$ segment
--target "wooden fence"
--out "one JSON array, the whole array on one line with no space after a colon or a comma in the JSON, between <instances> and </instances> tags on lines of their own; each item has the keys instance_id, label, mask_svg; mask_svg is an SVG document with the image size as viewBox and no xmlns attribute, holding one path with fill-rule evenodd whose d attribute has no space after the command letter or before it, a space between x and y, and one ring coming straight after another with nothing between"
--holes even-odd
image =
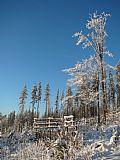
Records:
<instances>
[{"instance_id":1,"label":"wooden fence","mask_svg":"<svg viewBox=\"0 0 120 160\"><path fill-rule=\"evenodd\" d=\"M33 128L36 130L51 129L51 130L54 129L58 128L58 129L62 127L63 127L64 121L63 123L63 118L55 118L49 117L47 118L34 118Z\"/></svg>"},{"instance_id":2,"label":"wooden fence","mask_svg":"<svg viewBox=\"0 0 120 160\"><path fill-rule=\"evenodd\" d=\"M49 129L47 130L59 129L64 127L65 128L70 128L74 127L73 115L69 115L71 116L64 116L64 118L55 118L51 117L45 118L34 118L34 120L33 127L35 131L40 131L45 130Z\"/></svg>"}]
</instances>

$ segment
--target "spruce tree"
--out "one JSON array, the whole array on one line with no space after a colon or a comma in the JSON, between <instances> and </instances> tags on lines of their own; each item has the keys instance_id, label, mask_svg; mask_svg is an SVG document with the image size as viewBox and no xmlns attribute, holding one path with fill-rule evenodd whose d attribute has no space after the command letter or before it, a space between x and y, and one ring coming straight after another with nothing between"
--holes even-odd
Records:
<instances>
[{"instance_id":1,"label":"spruce tree","mask_svg":"<svg viewBox=\"0 0 120 160\"><path fill-rule=\"evenodd\" d=\"M38 85L38 91L37 100L38 104L37 109L37 117L39 117L39 110L41 99L42 90L41 87L41 82L39 82Z\"/></svg>"},{"instance_id":2,"label":"spruce tree","mask_svg":"<svg viewBox=\"0 0 120 160\"><path fill-rule=\"evenodd\" d=\"M57 92L55 104L55 117L58 117L59 113L59 89Z\"/></svg>"},{"instance_id":3,"label":"spruce tree","mask_svg":"<svg viewBox=\"0 0 120 160\"><path fill-rule=\"evenodd\" d=\"M116 68L117 68L116 75L116 87L117 101L117 108L120 109L120 61L119 61Z\"/></svg>"},{"instance_id":4,"label":"spruce tree","mask_svg":"<svg viewBox=\"0 0 120 160\"><path fill-rule=\"evenodd\" d=\"M77 118L81 119L82 115L81 112L80 99L80 87L77 87L74 99L75 113L74 117L75 116Z\"/></svg>"},{"instance_id":5,"label":"spruce tree","mask_svg":"<svg viewBox=\"0 0 120 160\"><path fill-rule=\"evenodd\" d=\"M15 111L11 112L8 114L8 126L10 127L14 126L15 118Z\"/></svg>"},{"instance_id":6,"label":"spruce tree","mask_svg":"<svg viewBox=\"0 0 120 160\"><path fill-rule=\"evenodd\" d=\"M64 97L64 91L62 91L60 98L60 114L63 118L64 112L64 99L65 95Z\"/></svg>"},{"instance_id":7,"label":"spruce tree","mask_svg":"<svg viewBox=\"0 0 120 160\"><path fill-rule=\"evenodd\" d=\"M45 91L45 105L46 103L45 116L48 117L49 117L51 112L50 109L50 87L49 82L46 86Z\"/></svg>"},{"instance_id":8,"label":"spruce tree","mask_svg":"<svg viewBox=\"0 0 120 160\"><path fill-rule=\"evenodd\" d=\"M111 104L110 102L112 110L115 111L115 107L116 109L115 104L115 89L114 85L113 76L110 70L109 77L109 79L110 83L109 81L110 85L110 100Z\"/></svg>"},{"instance_id":9,"label":"spruce tree","mask_svg":"<svg viewBox=\"0 0 120 160\"><path fill-rule=\"evenodd\" d=\"M27 89L26 85L25 85L22 90L19 98L19 110L21 114L23 114L25 109L25 101L27 98Z\"/></svg>"},{"instance_id":10,"label":"spruce tree","mask_svg":"<svg viewBox=\"0 0 120 160\"><path fill-rule=\"evenodd\" d=\"M32 105L32 109L31 122L31 126L33 124L33 120L36 115L35 110L35 105L37 101L37 88L36 84L34 84L32 90L32 98L31 96L32 102L31 100Z\"/></svg>"},{"instance_id":11,"label":"spruce tree","mask_svg":"<svg viewBox=\"0 0 120 160\"><path fill-rule=\"evenodd\" d=\"M72 90L70 86L67 86L66 97L66 114L68 115L72 114L73 108L73 101L72 94L73 96L72 91Z\"/></svg>"}]
</instances>

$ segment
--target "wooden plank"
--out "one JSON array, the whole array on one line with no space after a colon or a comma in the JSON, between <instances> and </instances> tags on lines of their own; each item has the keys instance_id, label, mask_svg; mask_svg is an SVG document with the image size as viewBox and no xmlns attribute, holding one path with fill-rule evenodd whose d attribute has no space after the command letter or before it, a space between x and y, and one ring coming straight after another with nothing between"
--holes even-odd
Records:
<instances>
[{"instance_id":1,"label":"wooden plank","mask_svg":"<svg viewBox=\"0 0 120 160\"><path fill-rule=\"evenodd\" d=\"M35 126L34 129L40 129L53 128L60 128L57 126L44 126L46 127Z\"/></svg>"},{"instance_id":2,"label":"wooden plank","mask_svg":"<svg viewBox=\"0 0 120 160\"><path fill-rule=\"evenodd\" d=\"M34 120L52 120L50 119L57 120L63 120L63 118L56 118L50 117L48 118L34 118Z\"/></svg>"},{"instance_id":3,"label":"wooden plank","mask_svg":"<svg viewBox=\"0 0 120 160\"><path fill-rule=\"evenodd\" d=\"M64 123L62 122L49 122L51 123L47 122L43 123L37 122L35 122L34 125L44 125L55 124L62 125Z\"/></svg>"},{"instance_id":4,"label":"wooden plank","mask_svg":"<svg viewBox=\"0 0 120 160\"><path fill-rule=\"evenodd\" d=\"M33 128L37 131L39 129L44 129L55 128L59 128L61 125L63 128L64 123L63 122L63 118L54 118L50 117L48 118L41 118L37 119L39 118L34 118Z\"/></svg>"}]
</instances>

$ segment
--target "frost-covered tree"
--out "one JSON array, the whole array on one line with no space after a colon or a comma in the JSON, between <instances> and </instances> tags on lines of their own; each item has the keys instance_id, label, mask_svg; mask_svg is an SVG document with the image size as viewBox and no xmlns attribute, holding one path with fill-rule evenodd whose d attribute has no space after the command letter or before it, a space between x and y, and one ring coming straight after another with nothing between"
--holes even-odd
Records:
<instances>
[{"instance_id":1,"label":"frost-covered tree","mask_svg":"<svg viewBox=\"0 0 120 160\"><path fill-rule=\"evenodd\" d=\"M99 76L101 84L102 92L102 109L104 120L105 122L106 120L106 109L105 92L105 86L104 69L104 57L106 54L110 56L112 56L112 53L106 50L105 44L106 36L107 38L106 27L106 23L109 16L110 18L110 14L105 14L104 12L100 14L94 13L91 16L90 14L90 18L87 22L86 27L89 31L89 33L87 34L83 34L82 31L74 34L75 37L78 37L77 43L75 44L80 45L78 44L82 43L84 49L85 48L91 46L93 49L95 53L96 59L97 64L99 69Z\"/></svg>"},{"instance_id":2,"label":"frost-covered tree","mask_svg":"<svg viewBox=\"0 0 120 160\"><path fill-rule=\"evenodd\" d=\"M68 74L72 76L72 78L68 79L68 85L73 87L72 88L76 91L76 94L74 98L74 101L77 98L79 106L80 116L82 118L88 116L85 114L90 114L86 111L90 109L88 107L92 105L94 101L98 94L98 93L97 89L94 89L95 87L93 89L90 87L93 87L94 78L97 70L97 66L95 62L95 56L91 56L91 57L85 60L80 63L75 64L75 67L73 68L65 69L64 71L68 73ZM71 99L73 97L72 95Z\"/></svg>"}]
</instances>

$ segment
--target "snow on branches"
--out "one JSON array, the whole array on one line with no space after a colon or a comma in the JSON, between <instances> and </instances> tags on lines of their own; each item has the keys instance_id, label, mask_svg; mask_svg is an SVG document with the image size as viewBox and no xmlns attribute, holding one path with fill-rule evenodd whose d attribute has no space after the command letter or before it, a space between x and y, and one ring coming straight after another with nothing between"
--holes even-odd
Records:
<instances>
[{"instance_id":1,"label":"snow on branches","mask_svg":"<svg viewBox=\"0 0 120 160\"><path fill-rule=\"evenodd\" d=\"M95 58L96 59L95 55L91 56L90 57L90 58L83 60L83 61L76 64L75 63L75 67L73 68L71 68L63 70L63 71L67 73L71 76L75 78L72 78L68 80L69 83L70 81L72 86L77 85L75 84L81 85L86 78L90 80L91 80L93 74L96 72L97 68L96 62Z\"/></svg>"},{"instance_id":2,"label":"snow on branches","mask_svg":"<svg viewBox=\"0 0 120 160\"><path fill-rule=\"evenodd\" d=\"M93 92L91 86L88 84L92 83L94 78L97 73L98 70L96 69L98 68L95 60L96 58L96 56L94 55L92 56L90 56L90 58L84 60L80 63L75 64L75 67L73 68L71 68L63 70L65 72L69 74L72 78L68 79L68 85L75 89L76 92L78 88L81 88L80 91L79 97L83 98L81 99L87 102L85 103L89 103L88 102L93 101L94 97L98 96L96 92L93 96Z\"/></svg>"},{"instance_id":3,"label":"snow on branches","mask_svg":"<svg viewBox=\"0 0 120 160\"><path fill-rule=\"evenodd\" d=\"M97 11L96 13L90 14L90 20L87 21L86 27L89 29L95 28L97 32L97 29L99 29L103 30L106 24L107 18L111 16L110 14L105 14L104 12L100 14L97 14Z\"/></svg>"},{"instance_id":4,"label":"snow on branches","mask_svg":"<svg viewBox=\"0 0 120 160\"><path fill-rule=\"evenodd\" d=\"M80 91L79 89L80 94L78 94L81 98L82 100L86 100L87 104L88 103L95 100L95 96L97 99L98 94L102 94L98 96L100 97L102 95L103 106L105 106L105 91L106 75L105 75L108 68L111 69L116 69L110 65L105 63L104 60L104 56L107 55L113 58L113 54L109 51L106 50L105 41L107 36L106 29L106 23L109 16L110 18L110 14L105 14L104 12L100 14L97 14L97 12L90 15L90 19L87 22L86 27L89 31L89 33L84 35L82 31L81 31L74 34L75 35L72 36L77 38L76 46L82 44L82 48L84 49L90 46L91 46L94 52L94 55L89 57L89 58L82 61L82 62L75 64L76 65L72 68L66 69L63 71L65 72L72 77L68 80L68 85L72 87L76 92L76 94L79 87Z\"/></svg>"},{"instance_id":5,"label":"snow on branches","mask_svg":"<svg viewBox=\"0 0 120 160\"><path fill-rule=\"evenodd\" d=\"M90 30L89 34L86 34L86 35L81 32L83 31L78 32L73 35L73 36L78 38L77 39L76 45L78 45L82 43L82 48L84 49L90 46L94 49L95 53L99 56L98 57L102 56L103 58L103 55L107 54L109 56L113 56L111 52L105 50L104 43L105 45L105 39L107 35L106 30L105 32L106 22L108 18L109 16L110 18L110 14L105 14L104 12L100 14L97 14L97 12L90 15L90 20L87 21L86 27L89 31Z\"/></svg>"}]
</instances>

